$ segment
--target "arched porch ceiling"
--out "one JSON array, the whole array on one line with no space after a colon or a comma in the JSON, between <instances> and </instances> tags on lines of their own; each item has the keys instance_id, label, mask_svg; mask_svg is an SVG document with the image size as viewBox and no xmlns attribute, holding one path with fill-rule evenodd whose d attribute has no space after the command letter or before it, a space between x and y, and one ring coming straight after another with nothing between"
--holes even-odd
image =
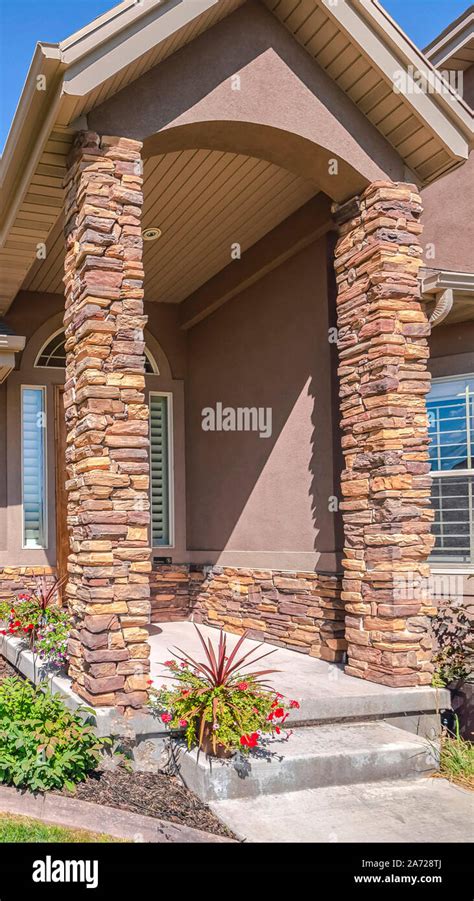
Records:
<instances>
[{"instance_id":1,"label":"arched porch ceiling","mask_svg":"<svg viewBox=\"0 0 474 901\"><path fill-rule=\"evenodd\" d=\"M153 156L145 161L143 227L157 225L163 230L160 240L144 243L145 297L147 301L174 303L182 301L231 262L231 245L238 241L243 252L314 196L316 189L311 182L268 161L244 155L215 150L190 149ZM24 284L26 290L62 294L64 247L62 228L59 222L48 243L46 260L34 265Z\"/></svg>"}]
</instances>

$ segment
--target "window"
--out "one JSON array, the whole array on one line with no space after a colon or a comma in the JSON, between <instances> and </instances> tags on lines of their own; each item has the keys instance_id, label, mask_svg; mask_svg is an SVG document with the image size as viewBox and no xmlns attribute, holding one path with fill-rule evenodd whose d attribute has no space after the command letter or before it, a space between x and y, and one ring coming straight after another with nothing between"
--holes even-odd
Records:
<instances>
[{"instance_id":1,"label":"window","mask_svg":"<svg viewBox=\"0 0 474 901\"><path fill-rule=\"evenodd\" d=\"M172 416L171 395L166 394L150 393L150 474L152 547L172 546L172 480L171 476L172 468Z\"/></svg>"},{"instance_id":2,"label":"window","mask_svg":"<svg viewBox=\"0 0 474 901\"><path fill-rule=\"evenodd\" d=\"M36 361L36 366L52 368L65 368L66 364L66 355L65 344L66 340L64 330L61 330L53 335L44 346L40 352Z\"/></svg>"},{"instance_id":3,"label":"window","mask_svg":"<svg viewBox=\"0 0 474 901\"><path fill-rule=\"evenodd\" d=\"M66 352L65 347L66 339L64 330L62 329L51 336L41 350L37 357L35 365L38 367L57 368L66 368ZM148 374L160 374L156 363L148 348L145 348L145 372Z\"/></svg>"},{"instance_id":4,"label":"window","mask_svg":"<svg viewBox=\"0 0 474 901\"><path fill-rule=\"evenodd\" d=\"M433 478L432 501L435 512L434 532L436 541L432 554L433 562L450 562L458 564L474 564L474 515L473 511L474 481L474 375L434 380L427 402L429 418L429 431L431 440L430 457Z\"/></svg>"},{"instance_id":5,"label":"window","mask_svg":"<svg viewBox=\"0 0 474 901\"><path fill-rule=\"evenodd\" d=\"M24 548L43 548L47 547L46 522L46 447L45 443L46 429L46 389L42 387L21 387L21 422L22 426L21 445L22 475L23 542Z\"/></svg>"}]
</instances>

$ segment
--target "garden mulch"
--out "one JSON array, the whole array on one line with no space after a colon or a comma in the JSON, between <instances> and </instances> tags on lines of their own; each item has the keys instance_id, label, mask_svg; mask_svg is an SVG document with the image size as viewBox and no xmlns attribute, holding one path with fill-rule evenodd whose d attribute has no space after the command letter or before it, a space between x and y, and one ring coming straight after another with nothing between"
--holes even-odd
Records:
<instances>
[{"instance_id":1,"label":"garden mulch","mask_svg":"<svg viewBox=\"0 0 474 901\"><path fill-rule=\"evenodd\" d=\"M217 819L208 806L182 785L178 778L171 775L134 772L119 767L115 770L99 771L90 775L85 782L78 784L74 796L65 789L60 793L70 797L164 820L228 838L235 838L232 832Z\"/></svg>"}]
</instances>

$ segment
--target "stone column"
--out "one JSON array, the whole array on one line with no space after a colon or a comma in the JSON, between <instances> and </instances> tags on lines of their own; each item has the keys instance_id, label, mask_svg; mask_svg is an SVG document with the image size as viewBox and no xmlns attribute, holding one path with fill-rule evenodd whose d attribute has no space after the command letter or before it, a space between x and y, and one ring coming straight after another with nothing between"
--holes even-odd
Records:
<instances>
[{"instance_id":1,"label":"stone column","mask_svg":"<svg viewBox=\"0 0 474 901\"><path fill-rule=\"evenodd\" d=\"M432 546L427 418L425 396L431 384L427 368L429 327L417 276L421 261L420 232L421 200L414 185L381 181L369 185L362 195L333 210L340 234L335 251L335 267L338 286L337 303L341 424L345 467L342 474L342 510L344 529L344 576L342 597L345 601L348 650L346 673L391 686L410 686L431 683L431 643L428 632L429 617L434 611L429 605L427 586L429 567L427 561Z\"/></svg>"},{"instance_id":2,"label":"stone column","mask_svg":"<svg viewBox=\"0 0 474 901\"><path fill-rule=\"evenodd\" d=\"M74 625L70 646L70 673L75 691L94 705L115 705L125 713L146 703L149 666L148 624L150 611L149 482L149 413L144 394L144 339L142 242L140 221L143 202L141 144L136 141L84 132L78 135L74 145L65 182L65 323L67 360L65 394L65 411L67 428L68 526L70 537L67 596Z\"/></svg>"}]
</instances>

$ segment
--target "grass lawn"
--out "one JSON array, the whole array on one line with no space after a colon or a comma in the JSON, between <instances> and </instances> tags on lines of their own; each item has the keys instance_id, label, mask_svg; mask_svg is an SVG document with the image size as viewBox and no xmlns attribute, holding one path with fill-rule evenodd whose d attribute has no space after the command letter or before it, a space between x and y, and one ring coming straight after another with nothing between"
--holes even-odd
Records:
<instances>
[{"instance_id":1,"label":"grass lawn","mask_svg":"<svg viewBox=\"0 0 474 901\"><path fill-rule=\"evenodd\" d=\"M474 791L474 744L462 738L458 733L456 736L444 735L441 740L440 763L440 771L439 775L447 779L464 788Z\"/></svg>"},{"instance_id":2,"label":"grass lawn","mask_svg":"<svg viewBox=\"0 0 474 901\"><path fill-rule=\"evenodd\" d=\"M110 836L92 833L82 830L76 830L44 823L42 821L21 816L6 814L0 814L0 843L35 843L39 842L56 843L79 843L83 842L96 843L111 843L123 841Z\"/></svg>"}]
</instances>

